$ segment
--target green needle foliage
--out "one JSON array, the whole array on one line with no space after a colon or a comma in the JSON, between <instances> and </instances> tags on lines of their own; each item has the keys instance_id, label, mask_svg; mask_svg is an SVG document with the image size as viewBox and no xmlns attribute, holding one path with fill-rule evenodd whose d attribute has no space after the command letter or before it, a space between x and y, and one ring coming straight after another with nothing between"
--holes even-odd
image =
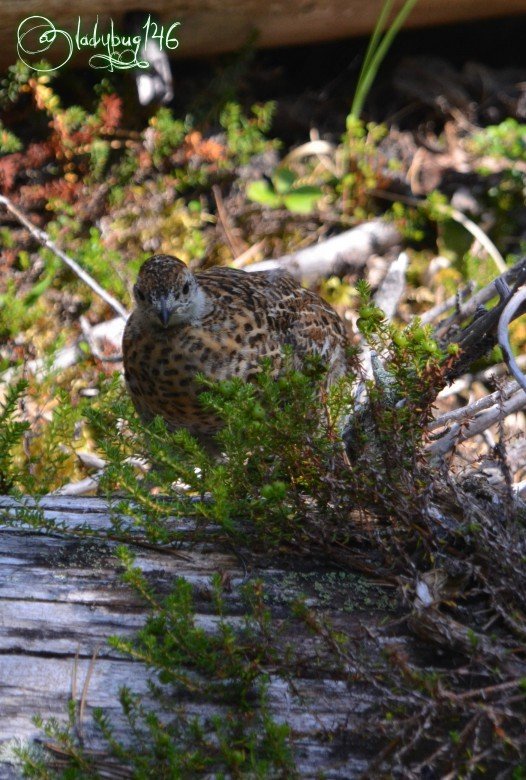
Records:
<instances>
[{"instance_id":1,"label":"green needle foliage","mask_svg":"<svg viewBox=\"0 0 526 780\"><path fill-rule=\"evenodd\" d=\"M5 399L0 408L0 491L4 494L10 492L19 482L22 477L23 469L14 452L18 447L29 428L29 423L17 420L18 407L27 387L27 381L20 380L14 384L8 387Z\"/></svg>"},{"instance_id":2,"label":"green needle foliage","mask_svg":"<svg viewBox=\"0 0 526 780\"><path fill-rule=\"evenodd\" d=\"M407 406L399 411L375 401L370 408L377 427L366 432L361 445L373 447L372 455L350 469L340 436L353 409L354 372L326 392L322 365L314 359L298 372L291 353L284 352L285 371L277 378L270 363L264 363L256 381L248 384L236 379L214 385L203 378L202 403L224 421L216 442L222 458L214 457L185 431L167 432L160 418L146 427L136 418L117 376L107 383L96 406L86 411L87 423L107 463L103 487L113 504L113 524L109 537L173 546L184 540L170 519L177 515L196 518L195 540L199 539L201 523L237 544L276 553L286 546L292 553L330 551L332 545L345 546L354 535L349 516L350 506L389 500L394 460L415 487L421 432L415 425L426 418L421 391L409 393ZM30 749L19 750L27 778L100 778L117 762L134 778L175 778L198 775L259 778L295 776L289 728L271 718L267 701L268 668L283 669L287 650L277 648L275 630L260 584L253 581L245 591L247 615L234 627L227 617L220 577L213 577L210 596L216 621L214 633L197 626L192 585L181 579L173 583L171 593L162 599L148 584L127 547L118 549L124 580L140 594L151 611L145 625L133 639L112 637L111 647L143 664L149 672L150 697L141 697L124 687L119 701L130 738L125 743L106 712L97 709L94 721L108 748L104 755L93 755L81 747L76 736L76 706L71 704L68 723L37 721L50 742L67 758L67 768ZM442 357L422 328L410 329L392 350L392 381L398 394L410 391L417 379L424 381L431 362L436 368ZM380 350L392 339L391 328L371 303L368 290L363 287L360 313L363 335ZM389 462L379 462L374 448L389 426L397 429L396 441L391 437ZM135 463L145 457L153 467L146 476L140 474ZM205 715L188 715L187 705L205 706ZM303 621L316 625L304 609ZM5 413L9 420L14 399ZM116 490L125 497L115 500Z\"/></svg>"},{"instance_id":3,"label":"green needle foliage","mask_svg":"<svg viewBox=\"0 0 526 780\"><path fill-rule=\"evenodd\" d=\"M108 717L100 708L94 711L94 720L107 745L107 753L93 755L81 748L76 733L77 712L74 704L70 707L68 723L64 726L53 719L47 721L37 720L45 735L68 761L67 769L52 771L46 757L32 749L19 749L18 754L23 761L25 776L35 778L66 778L98 780L117 768L136 780L147 780L154 777L163 780L198 776L267 778L296 776L290 748L288 725L276 723L269 714L266 690L268 679L265 666L275 658L271 643L270 614L264 603L260 584L253 583L246 589L247 613L241 627L234 629L224 616L224 599L219 575L213 579L211 596L218 620L214 635L196 626L194 601L191 586L181 578L174 583L171 594L162 600L152 591L127 548L120 548L119 555L124 568L124 580L134 587L151 607L152 612L144 627L133 640L110 638L111 646L145 665L149 673L150 697L156 701L155 711L139 696L124 687L120 693L120 706L133 741L125 745ZM203 716L187 712L192 705L207 708Z\"/></svg>"},{"instance_id":4,"label":"green needle foliage","mask_svg":"<svg viewBox=\"0 0 526 780\"><path fill-rule=\"evenodd\" d=\"M463 595L485 618L478 623L456 609L454 594L446 603L455 616L448 633L467 623L451 646L464 655L459 670L418 668L395 650L379 665L357 667L350 645L300 602L294 613L344 667L341 679L356 684L355 669L381 688L383 714L369 724L369 739L381 737L394 747L411 743L415 762L435 760L437 742L447 748L475 716L485 718L486 697L508 673L507 668L488 679L490 653L485 659L480 694L446 697L440 691L465 689L467 663L478 669L479 656L494 647L480 627L487 621L490 599L479 605L486 585L501 577L492 598L512 602L519 570L524 567L514 525L498 525L463 494L448 493L452 513L458 512L459 523L439 524L429 505L436 501L437 474L427 462L423 448L423 432L450 358L439 351L426 328L417 322L401 330L387 322L362 283L358 324L365 340L383 360L361 403L353 401L358 368L327 392L322 367L314 361L299 373L290 354L284 356L285 370L277 378L267 363L252 384L232 380L215 386L203 380L202 402L224 421L216 441L219 458L184 431L168 432L160 419L145 427L135 416L118 377L108 381L84 421L107 464L102 490L113 503L113 523L107 537L131 544L176 548L183 542L229 543L243 554L282 554L352 570L353 559L376 560L380 576L401 582L409 595L415 581L442 564L448 549L455 551L455 572L466 568L466 583L475 580L476 597ZM286 682L301 665L301 657L276 635L276 624L257 581L246 592L246 617L231 621L218 577L209 586L207 604L212 606L214 631L204 630L196 619L198 594L184 580L175 580L168 596L155 592L135 565L132 554L125 548L118 551L125 581L141 595L151 614L135 638L112 637L112 648L143 664L149 679L149 695L141 696L124 687L120 694L121 723L113 712L96 711L94 720L107 750L92 754L77 739L77 704L71 703L68 722L37 721L62 758L21 749L25 775L39 780L101 778L120 772L132 778L205 776L266 778L295 776L290 729L272 719L267 692L270 672ZM7 451L15 452L22 429L12 428L21 385L5 406L2 421ZM492 756L499 766L517 767L516 755L489 722ZM20 520L47 531L66 530L50 526L37 511L21 513ZM414 722L431 719L428 731L413 746ZM439 604L419 617L438 618L438 628L449 619ZM20 458L4 463L4 478L13 484ZM454 758L460 777L470 760L467 752ZM506 727L519 739L514 717L506 715ZM515 690L504 688L510 699L502 711L509 713ZM195 520L178 531L177 516ZM84 526L74 533L85 536L96 532ZM137 464L142 461L152 465L147 475ZM514 619L522 620L518 602ZM468 750L477 748L474 734ZM481 759L482 770L493 765ZM344 429L348 452L341 443ZM495 547L496 526L501 535Z\"/></svg>"}]
</instances>

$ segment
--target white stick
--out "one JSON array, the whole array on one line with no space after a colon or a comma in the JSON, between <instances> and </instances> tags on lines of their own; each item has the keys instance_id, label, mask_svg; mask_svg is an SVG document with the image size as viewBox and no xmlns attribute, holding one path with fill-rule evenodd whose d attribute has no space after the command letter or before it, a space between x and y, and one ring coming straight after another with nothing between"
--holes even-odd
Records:
<instances>
[{"instance_id":1,"label":"white stick","mask_svg":"<svg viewBox=\"0 0 526 780\"><path fill-rule=\"evenodd\" d=\"M408 257L405 252L401 252L396 260L391 263L384 278L381 283L374 297L374 301L378 307L382 310L389 321L395 316L401 297L404 293L406 284L406 276L408 264Z\"/></svg>"},{"instance_id":2,"label":"white stick","mask_svg":"<svg viewBox=\"0 0 526 780\"><path fill-rule=\"evenodd\" d=\"M20 223L24 225L27 229L37 241L49 249L56 255L83 281L110 306L111 306L118 315L124 319L128 318L128 312L112 295L107 292L85 271L71 258L58 248L45 231L42 230L29 221L25 215L13 204L9 198L0 195L0 204L4 205L7 210L15 216Z\"/></svg>"}]
</instances>

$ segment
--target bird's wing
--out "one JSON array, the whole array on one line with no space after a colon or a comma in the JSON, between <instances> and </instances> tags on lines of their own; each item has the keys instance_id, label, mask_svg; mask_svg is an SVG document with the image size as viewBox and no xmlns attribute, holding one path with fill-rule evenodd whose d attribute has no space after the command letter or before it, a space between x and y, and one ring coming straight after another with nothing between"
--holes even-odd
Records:
<instances>
[{"instance_id":1,"label":"bird's wing","mask_svg":"<svg viewBox=\"0 0 526 780\"><path fill-rule=\"evenodd\" d=\"M297 367L301 368L307 355L319 355L328 369L328 382L346 373L347 365L346 349L347 339L344 324L337 313L319 295L301 287L287 272L271 272L266 274L266 292L269 314L283 334L284 342L292 347Z\"/></svg>"},{"instance_id":2,"label":"bird's wing","mask_svg":"<svg viewBox=\"0 0 526 780\"><path fill-rule=\"evenodd\" d=\"M280 271L248 273L242 270L220 267L216 267L206 270L197 275L198 279L204 286L206 291L227 306L234 301L253 311L261 310L269 318L275 327L275 323L279 321L284 326L290 314L296 310L299 304L298 294L303 290L288 273Z\"/></svg>"},{"instance_id":3,"label":"bird's wing","mask_svg":"<svg viewBox=\"0 0 526 780\"><path fill-rule=\"evenodd\" d=\"M215 287L228 305L228 294L233 294L237 300L242 299L247 308L264 310L268 324L279 337L279 341L292 347L296 365L300 368L306 355L316 354L323 358L331 375L338 376L344 374L346 364L345 351L347 340L343 322L334 310L316 294L301 287L287 272L281 271L247 273L243 271L224 268L214 268L203 272L208 288Z\"/></svg>"}]
</instances>

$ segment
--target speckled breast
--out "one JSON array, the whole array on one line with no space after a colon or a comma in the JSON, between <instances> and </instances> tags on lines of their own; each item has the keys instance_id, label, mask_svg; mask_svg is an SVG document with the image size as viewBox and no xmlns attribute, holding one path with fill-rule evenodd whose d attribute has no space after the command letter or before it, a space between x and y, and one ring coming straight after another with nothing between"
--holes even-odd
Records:
<instances>
[{"instance_id":1,"label":"speckled breast","mask_svg":"<svg viewBox=\"0 0 526 780\"><path fill-rule=\"evenodd\" d=\"M199 328L187 326L166 330L157 330L153 339L151 333L127 339L125 334L124 353L125 377L133 403L142 419L150 419L157 415L161 415L170 428L184 427L196 434L214 433L221 426L218 418L202 406L198 397L203 388L196 380L196 375L200 373L213 380L220 381L238 376L249 380L259 369L259 362L264 355L280 356L279 344L270 344L250 322L246 329L241 323L226 321L219 323L206 322L206 318Z\"/></svg>"}]
</instances>

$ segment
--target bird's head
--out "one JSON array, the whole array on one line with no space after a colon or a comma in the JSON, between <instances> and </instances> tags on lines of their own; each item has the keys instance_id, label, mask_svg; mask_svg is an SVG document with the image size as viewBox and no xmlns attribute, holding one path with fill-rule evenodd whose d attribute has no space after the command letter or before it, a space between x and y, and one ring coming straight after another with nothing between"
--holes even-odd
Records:
<instances>
[{"instance_id":1,"label":"bird's head","mask_svg":"<svg viewBox=\"0 0 526 780\"><path fill-rule=\"evenodd\" d=\"M206 307L206 299L195 275L177 258L167 255L156 255L145 261L140 270L133 291L136 304L142 315L157 326L168 328L174 325L188 323L198 320L204 314Z\"/></svg>"}]
</instances>

